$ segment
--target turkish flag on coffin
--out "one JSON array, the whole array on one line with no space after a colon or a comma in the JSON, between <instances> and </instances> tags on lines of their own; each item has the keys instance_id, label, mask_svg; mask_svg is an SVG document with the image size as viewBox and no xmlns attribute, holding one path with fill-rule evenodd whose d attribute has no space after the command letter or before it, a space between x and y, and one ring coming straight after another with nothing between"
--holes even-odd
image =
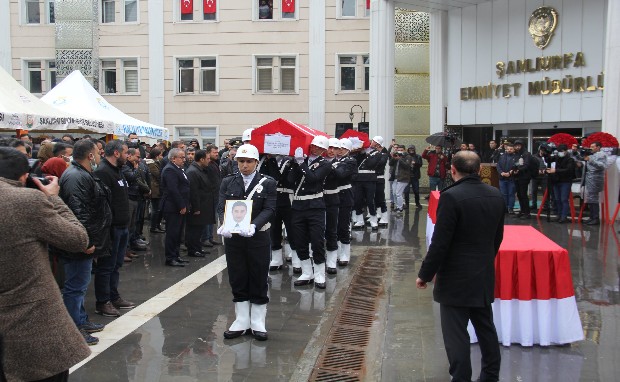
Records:
<instances>
[{"instance_id":1,"label":"turkish flag on coffin","mask_svg":"<svg viewBox=\"0 0 620 382\"><path fill-rule=\"evenodd\" d=\"M181 0L181 14L189 14L193 13L193 0Z\"/></svg>"},{"instance_id":2,"label":"turkish flag on coffin","mask_svg":"<svg viewBox=\"0 0 620 382\"><path fill-rule=\"evenodd\" d=\"M204 0L204 13L207 14L211 14L216 13L216 0Z\"/></svg>"},{"instance_id":3,"label":"turkish flag on coffin","mask_svg":"<svg viewBox=\"0 0 620 382\"><path fill-rule=\"evenodd\" d=\"M295 11L295 0L282 0L282 12L287 13L294 13Z\"/></svg>"}]
</instances>

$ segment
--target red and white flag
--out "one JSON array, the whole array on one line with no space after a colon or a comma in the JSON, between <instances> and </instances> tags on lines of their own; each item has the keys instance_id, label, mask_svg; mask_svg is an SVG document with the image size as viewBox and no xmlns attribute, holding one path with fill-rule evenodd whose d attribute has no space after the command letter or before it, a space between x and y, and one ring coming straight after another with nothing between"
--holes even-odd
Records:
<instances>
[{"instance_id":1,"label":"red and white flag","mask_svg":"<svg viewBox=\"0 0 620 382\"><path fill-rule=\"evenodd\" d=\"M204 13L207 14L211 14L216 13L216 0L204 0Z\"/></svg>"},{"instance_id":2,"label":"red and white flag","mask_svg":"<svg viewBox=\"0 0 620 382\"><path fill-rule=\"evenodd\" d=\"M371 2L370 0L366 0L366 9L370 9L370 2Z\"/></svg>"},{"instance_id":3,"label":"red and white flag","mask_svg":"<svg viewBox=\"0 0 620 382\"><path fill-rule=\"evenodd\" d=\"M295 0L282 0L282 12L287 13L294 13L295 11Z\"/></svg>"},{"instance_id":4,"label":"red and white flag","mask_svg":"<svg viewBox=\"0 0 620 382\"><path fill-rule=\"evenodd\" d=\"M193 12L193 0L181 0L181 14L192 14Z\"/></svg>"}]
</instances>

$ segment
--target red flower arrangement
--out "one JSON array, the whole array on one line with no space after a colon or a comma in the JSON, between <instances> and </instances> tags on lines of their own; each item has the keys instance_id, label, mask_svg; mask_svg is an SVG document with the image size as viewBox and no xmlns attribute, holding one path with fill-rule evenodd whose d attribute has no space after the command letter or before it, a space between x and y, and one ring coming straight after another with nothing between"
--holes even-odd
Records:
<instances>
[{"instance_id":1,"label":"red flower arrangement","mask_svg":"<svg viewBox=\"0 0 620 382\"><path fill-rule=\"evenodd\" d=\"M564 144L568 147L570 148L572 144L578 144L578 143L577 139L573 136L569 134L565 133L558 133L553 135L549 138L547 142L552 143L553 143L557 146Z\"/></svg>"},{"instance_id":2,"label":"red flower arrangement","mask_svg":"<svg viewBox=\"0 0 620 382\"><path fill-rule=\"evenodd\" d=\"M602 147L613 147L611 148L619 147L619 143L617 139L612 135L608 133L602 132L597 132L587 136L582 142L582 147L588 147L594 142L600 142L602 145Z\"/></svg>"}]
</instances>

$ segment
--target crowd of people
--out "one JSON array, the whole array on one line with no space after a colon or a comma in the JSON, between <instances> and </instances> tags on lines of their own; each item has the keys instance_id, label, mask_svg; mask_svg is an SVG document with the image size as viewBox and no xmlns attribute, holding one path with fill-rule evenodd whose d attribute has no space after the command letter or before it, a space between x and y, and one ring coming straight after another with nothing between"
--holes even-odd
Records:
<instances>
[{"instance_id":1,"label":"crowd of people","mask_svg":"<svg viewBox=\"0 0 620 382\"><path fill-rule=\"evenodd\" d=\"M30 292L30 280L5 267L1 270L24 301L57 311L64 304L64 312L52 326L74 343L78 334L82 340L66 358L67 365L88 353L81 345L95 345L99 340L91 334L104 330L104 325L90 321L84 306L86 293L94 273L95 313L118 318L120 311L134 308L135 304L121 295L121 267L151 245L142 232L147 224L151 235L165 235L165 266L184 267L189 261L180 254L185 251L188 257L206 257L209 248L222 244L215 237L223 237L236 318L224 335L228 340L249 332L258 340L267 340L265 324L269 272L281 272L290 261L296 287L313 286L319 289L326 289L326 274L335 274L350 261L351 229L377 228L388 224L385 176L388 176L391 206L397 215L408 211L410 193L414 194L416 208L420 208L420 182L423 160L427 160L430 189L444 189L451 172L452 154L439 145L427 147L419 156L414 145L406 146L394 142L386 148L382 137L374 136L365 149L362 141L316 136L308 148L297 147L291 156L261 154L251 143L251 129L247 129L240 141L225 141L222 150L210 143L202 149L197 139L149 146L140 142L136 133L125 139L105 142L86 136L76 140L68 133L60 139L46 139L34 146L30 135L0 140L0 187L11 189L15 198L33 200L43 205L36 218L41 220L18 235L3 225L0 246L4 250L13 246L21 235L31 235L32 257L46 253L51 265ZM569 197L573 180L583 171L590 216L589 224L599 224L597 196L602 186L602 173L606 166L600 143L593 143L584 157L572 147L544 145L534 156L527 152L522 140L498 144L492 140L486 153L479 154L473 145L462 145L456 152L475 153L478 161L496 162L506 214L514 214L515 193L519 201L518 218L529 219L530 208L528 186L536 180L532 193L544 182L548 182L560 224L567 220ZM13 354L29 347L23 340L4 338L7 357L5 364L7 375L23 373L30 379L64 373L66 368L24 371ZM228 200L244 200L252 204L250 224L235 232L223 224ZM55 235L41 235L40 227L55 227L61 232L70 232L71 240L57 240ZM62 293L54 294L48 283L55 277ZM10 203L20 203L8 198L5 210L17 213ZM45 295L44 302L37 302L32 293ZM44 269L39 257L35 266Z\"/></svg>"}]
</instances>

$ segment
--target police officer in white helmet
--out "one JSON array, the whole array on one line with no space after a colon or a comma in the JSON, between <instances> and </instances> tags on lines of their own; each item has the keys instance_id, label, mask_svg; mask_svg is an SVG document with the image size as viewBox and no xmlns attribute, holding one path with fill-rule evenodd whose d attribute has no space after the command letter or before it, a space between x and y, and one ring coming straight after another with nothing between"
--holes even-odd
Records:
<instances>
[{"instance_id":1,"label":"police officer in white helmet","mask_svg":"<svg viewBox=\"0 0 620 382\"><path fill-rule=\"evenodd\" d=\"M222 181L219 194L218 213L220 221L224 221L224 211L227 200L241 200L252 201L250 227L234 234L221 226L217 233L224 237L224 244L229 280L233 294L233 301L235 305L236 319L224 334L225 339L237 338L250 329L256 340L267 340L267 332L265 327L266 305L269 301L268 292L268 275L271 249L269 227L276 207L276 181L272 178L256 171L259 155L257 148L249 144L243 144L238 150L235 159L238 163L239 172L225 177Z\"/></svg>"}]
</instances>

